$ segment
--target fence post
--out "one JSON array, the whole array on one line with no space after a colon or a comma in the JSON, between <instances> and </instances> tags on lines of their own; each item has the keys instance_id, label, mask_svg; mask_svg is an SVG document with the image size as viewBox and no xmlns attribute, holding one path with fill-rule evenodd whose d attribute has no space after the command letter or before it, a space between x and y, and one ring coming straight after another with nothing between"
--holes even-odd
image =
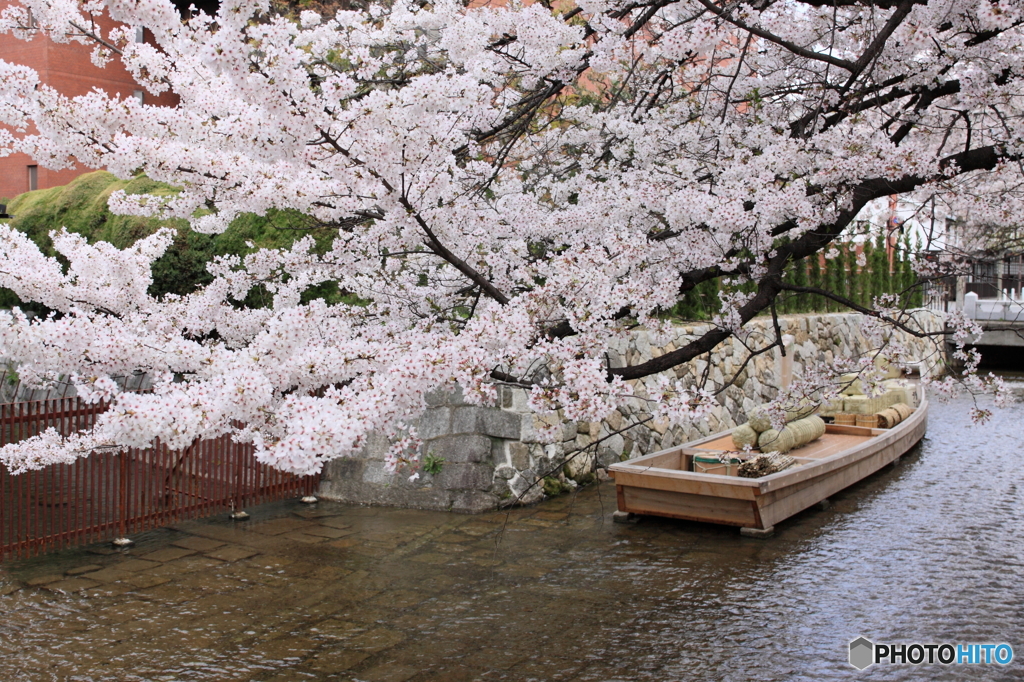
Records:
<instances>
[{"instance_id":1,"label":"fence post","mask_svg":"<svg viewBox=\"0 0 1024 682\"><path fill-rule=\"evenodd\" d=\"M236 520L245 520L249 518L249 514L243 509L245 488L244 481L244 460L241 449L236 443L230 442L228 446L228 451L233 453L236 459L236 476L235 487L236 493L232 511L230 518Z\"/></svg>"},{"instance_id":2,"label":"fence post","mask_svg":"<svg viewBox=\"0 0 1024 682\"><path fill-rule=\"evenodd\" d=\"M118 536L111 542L115 547L122 548L133 546L134 541L127 537L128 497L129 476L128 465L129 451L125 450L118 454L120 458L118 495L119 499L118 508L119 527Z\"/></svg>"},{"instance_id":3,"label":"fence post","mask_svg":"<svg viewBox=\"0 0 1024 682\"><path fill-rule=\"evenodd\" d=\"M973 292L969 292L964 296L963 312L964 316L970 319L977 319L980 312L978 302L979 297L977 293Z\"/></svg>"},{"instance_id":4,"label":"fence post","mask_svg":"<svg viewBox=\"0 0 1024 682\"><path fill-rule=\"evenodd\" d=\"M8 537L7 527L5 524L5 505L9 503L5 499L8 495L8 476L6 467L0 463L0 562L3 562L5 551L5 543L9 542L13 548L14 543L14 539Z\"/></svg>"}]
</instances>

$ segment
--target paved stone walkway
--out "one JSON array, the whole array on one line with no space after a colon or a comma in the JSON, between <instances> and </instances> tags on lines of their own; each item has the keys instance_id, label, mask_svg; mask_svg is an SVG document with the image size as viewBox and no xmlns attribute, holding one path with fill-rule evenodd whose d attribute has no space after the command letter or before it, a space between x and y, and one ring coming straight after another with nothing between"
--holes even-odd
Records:
<instances>
[{"instance_id":1,"label":"paved stone walkway","mask_svg":"<svg viewBox=\"0 0 1024 682\"><path fill-rule=\"evenodd\" d=\"M587 575L588 556L614 551L627 537L684 546L706 532L734 535L734 531L702 528L681 543L678 527L656 523L643 527L613 525L614 487L608 484L530 508L476 516L320 503L310 508L293 501L257 508L250 521L234 522L219 516L145 534L132 549L118 552L104 545L49 555L0 569L0 679L5 680L356 680L370 681L511 679L518 680L609 679L628 672L583 650L558 650L569 642L588 642L604 620L610 624L629 616L595 590L615 590L598 575ZM633 552L619 549L624 562L633 561Z\"/></svg>"}]
</instances>

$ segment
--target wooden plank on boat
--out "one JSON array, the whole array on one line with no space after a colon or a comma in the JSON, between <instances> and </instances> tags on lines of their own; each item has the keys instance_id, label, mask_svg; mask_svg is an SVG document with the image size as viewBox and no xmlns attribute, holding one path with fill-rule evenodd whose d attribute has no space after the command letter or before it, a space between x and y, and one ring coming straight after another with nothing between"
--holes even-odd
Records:
<instances>
[{"instance_id":1,"label":"wooden plank on boat","mask_svg":"<svg viewBox=\"0 0 1024 682\"><path fill-rule=\"evenodd\" d=\"M736 477L643 467L634 468L616 467L616 484L629 487L668 491L716 497L753 500L758 491L758 482L754 479L745 479Z\"/></svg>"},{"instance_id":2,"label":"wooden plank on boat","mask_svg":"<svg viewBox=\"0 0 1024 682\"><path fill-rule=\"evenodd\" d=\"M816 460L824 459L847 450L860 444L871 438L870 436L827 433L818 439L804 446L791 450L789 454L794 457Z\"/></svg>"},{"instance_id":3,"label":"wooden plank on boat","mask_svg":"<svg viewBox=\"0 0 1024 682\"><path fill-rule=\"evenodd\" d=\"M621 511L698 521L718 523L729 525L759 527L754 505L751 501L644 488L622 487L625 507Z\"/></svg>"},{"instance_id":4,"label":"wooden plank on boat","mask_svg":"<svg viewBox=\"0 0 1024 682\"><path fill-rule=\"evenodd\" d=\"M697 446L694 446L694 449L701 450L719 450L728 451L737 450L733 443L731 433L702 443Z\"/></svg>"},{"instance_id":5,"label":"wooden plank on boat","mask_svg":"<svg viewBox=\"0 0 1024 682\"><path fill-rule=\"evenodd\" d=\"M683 456L682 448L672 450L657 452L645 459L644 464L646 466L664 469L674 470L681 469L681 459Z\"/></svg>"},{"instance_id":6,"label":"wooden plank on boat","mask_svg":"<svg viewBox=\"0 0 1024 682\"><path fill-rule=\"evenodd\" d=\"M826 424L826 434L840 434L867 437L874 436L885 432L885 430L867 427L832 424Z\"/></svg>"}]
</instances>

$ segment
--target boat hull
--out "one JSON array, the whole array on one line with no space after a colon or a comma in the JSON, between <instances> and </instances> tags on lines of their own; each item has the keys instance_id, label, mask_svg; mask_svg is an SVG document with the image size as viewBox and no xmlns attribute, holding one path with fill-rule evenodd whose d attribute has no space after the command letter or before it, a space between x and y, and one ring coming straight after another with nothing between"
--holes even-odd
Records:
<instances>
[{"instance_id":1,"label":"boat hull","mask_svg":"<svg viewBox=\"0 0 1024 682\"><path fill-rule=\"evenodd\" d=\"M927 401L923 401L908 419L889 430L829 425L819 445L802 454L800 449L790 452L802 466L761 478L751 479L687 471L692 457L730 434L719 434L677 447L611 466L609 470L615 478L619 512L652 515L729 525L764 531L770 530L775 524L820 502L892 463L912 448L924 435L927 424Z\"/></svg>"}]
</instances>

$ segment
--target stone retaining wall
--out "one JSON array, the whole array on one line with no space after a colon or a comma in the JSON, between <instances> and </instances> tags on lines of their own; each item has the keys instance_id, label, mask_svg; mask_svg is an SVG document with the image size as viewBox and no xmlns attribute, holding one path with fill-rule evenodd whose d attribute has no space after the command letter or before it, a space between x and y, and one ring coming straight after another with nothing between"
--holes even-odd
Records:
<instances>
[{"instance_id":1,"label":"stone retaining wall","mask_svg":"<svg viewBox=\"0 0 1024 682\"><path fill-rule=\"evenodd\" d=\"M525 503L536 502L545 495L541 479L547 475L548 492L588 482L607 465L689 441L743 423L752 407L776 398L784 369L779 350L755 357L742 369L746 348L733 337L711 352L709 378L717 388L739 372L735 380L719 396L720 404L706 421L680 426L659 418L619 433L627 425L647 418L642 401L636 399L600 422L562 422L562 438L557 444L541 444L537 429L544 423L555 425L562 421L558 415L539 416L527 410L525 390L501 388L500 406L487 408L466 404L459 389L430 395L427 409L416 424L420 437L425 441L423 454L444 461L434 475L421 470L419 479L410 482L407 475L389 475L383 467L388 444L384 436L373 437L359 456L332 461L325 469L320 495L327 499L356 503L471 512L485 511L519 499ZM838 313L780 317L782 331L795 337L790 349L793 377L799 377L805 364L857 357L871 350L861 331L864 319L860 314ZM679 326L675 340L663 346L653 346L646 331L640 330L609 354L612 367L638 363L660 355L705 332L707 326ZM934 341L906 336L903 340L929 375L939 366ZM670 376L684 380L703 375L708 359L699 359L671 371ZM929 331L941 331L944 320L937 314L919 310L918 322ZM759 346L771 320L759 318L748 325L754 344ZM651 377L633 382L635 394L642 398L656 379Z\"/></svg>"}]
</instances>

